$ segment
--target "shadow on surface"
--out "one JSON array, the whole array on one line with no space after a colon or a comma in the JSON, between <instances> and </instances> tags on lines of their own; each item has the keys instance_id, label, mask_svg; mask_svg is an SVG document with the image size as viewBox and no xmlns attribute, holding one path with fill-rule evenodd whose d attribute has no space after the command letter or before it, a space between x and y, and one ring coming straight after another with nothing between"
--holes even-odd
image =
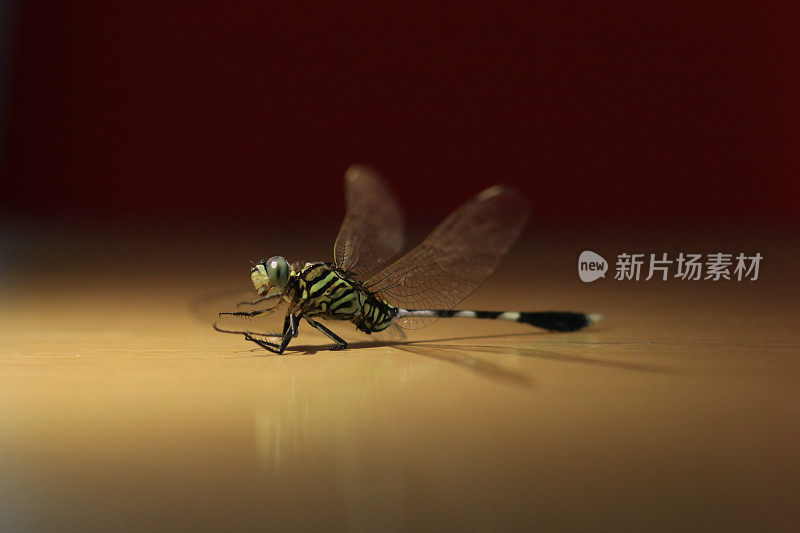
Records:
<instances>
[{"instance_id":1,"label":"shadow on surface","mask_svg":"<svg viewBox=\"0 0 800 533\"><path fill-rule=\"evenodd\" d=\"M501 346L461 345L448 345L447 348L456 349L467 349L474 351L490 353L515 355L573 363L586 364L646 372L678 375L684 373L678 369L668 367L661 365L610 360L606 360L592 357L572 355L521 347Z\"/></svg>"},{"instance_id":2,"label":"shadow on surface","mask_svg":"<svg viewBox=\"0 0 800 533\"><path fill-rule=\"evenodd\" d=\"M401 350L418 355L452 363L487 378L504 382L508 384L528 388L532 388L532 378L522 373L509 370L493 363L467 354L459 350L452 350L447 347L424 345L406 345L399 343L393 346Z\"/></svg>"},{"instance_id":3,"label":"shadow on surface","mask_svg":"<svg viewBox=\"0 0 800 533\"><path fill-rule=\"evenodd\" d=\"M452 337L448 338L412 341L365 341L349 343L349 349L388 347L393 347L406 350L412 346L424 348L433 348L447 350L463 350L505 355L515 355L560 361L564 362L602 366L630 370L654 373L673 374L683 374L681 370L661 365L610 360L606 360L588 356L565 354L523 347L487 345L455 344L433 344L452 341L531 336L532 335L546 335L546 332L532 332L534 333L499 334L476 336ZM300 352L304 355L310 355L326 349L320 346L294 346L287 351Z\"/></svg>"},{"instance_id":4,"label":"shadow on surface","mask_svg":"<svg viewBox=\"0 0 800 533\"><path fill-rule=\"evenodd\" d=\"M685 374L682 370L661 365L602 359L588 356L560 353L523 347L494 345L444 344L453 341L531 336L548 334L544 332L467 336L413 341L403 340L394 341L390 340L361 341L349 343L349 349L357 349L391 347L418 355L448 362L490 379L502 381L509 384L528 388L532 386L532 378L522 373L509 370L494 363L471 355L466 352L479 352L491 354L523 356L569 363L589 365L651 373L675 375ZM289 347L285 356L313 355L321 351L327 351L327 344L313 346L303 345ZM252 355L255 351L264 356L263 350L257 348L249 350Z\"/></svg>"}]
</instances>

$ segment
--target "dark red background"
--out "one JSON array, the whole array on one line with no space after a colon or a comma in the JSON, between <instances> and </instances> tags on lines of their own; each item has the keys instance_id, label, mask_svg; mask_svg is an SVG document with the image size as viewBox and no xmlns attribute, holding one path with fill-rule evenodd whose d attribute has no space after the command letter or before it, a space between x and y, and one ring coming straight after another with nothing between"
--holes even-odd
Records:
<instances>
[{"instance_id":1,"label":"dark red background","mask_svg":"<svg viewBox=\"0 0 800 533\"><path fill-rule=\"evenodd\" d=\"M349 162L365 161L382 170L395 185L409 213L441 215L469 195L500 180L516 184L533 198L538 215L557 220L784 221L798 215L798 88L798 9L791 4L674 2L541 3L524 7L495 4L433 6L236 2L66 2L27 1L20 4L10 71L11 83L1 201L8 212L38 215L216 218L290 213L313 215L330 205L338 217L342 206L341 175Z\"/></svg>"}]
</instances>

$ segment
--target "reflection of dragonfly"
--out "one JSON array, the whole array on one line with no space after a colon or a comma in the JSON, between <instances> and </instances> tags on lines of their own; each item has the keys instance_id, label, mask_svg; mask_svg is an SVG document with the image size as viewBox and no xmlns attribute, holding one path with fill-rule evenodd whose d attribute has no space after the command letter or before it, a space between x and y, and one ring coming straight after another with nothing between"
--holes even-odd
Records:
<instances>
[{"instance_id":1,"label":"reflection of dragonfly","mask_svg":"<svg viewBox=\"0 0 800 533\"><path fill-rule=\"evenodd\" d=\"M226 330L213 325L219 331L238 334L272 352L281 354L298 331L301 318L333 340L332 350L347 348L346 342L317 320L350 320L357 329L367 334L384 330L392 324L408 329L417 329L444 317L494 319L522 322L552 331L574 331L591 324L592 318L587 314L567 312L457 311L451 309L479 286L492 272L519 234L527 217L527 204L517 193L504 186L490 187L457 209L420 244L399 259L385 266L402 248L404 239L402 215L393 195L378 175L364 167L350 167L345 176L347 212L335 243L334 262L289 263L280 255L261 261L251 269L251 279L260 297L248 304L272 301L276 305L263 309L219 314L249 317L271 313L284 301L288 306L282 334Z\"/></svg>"}]
</instances>

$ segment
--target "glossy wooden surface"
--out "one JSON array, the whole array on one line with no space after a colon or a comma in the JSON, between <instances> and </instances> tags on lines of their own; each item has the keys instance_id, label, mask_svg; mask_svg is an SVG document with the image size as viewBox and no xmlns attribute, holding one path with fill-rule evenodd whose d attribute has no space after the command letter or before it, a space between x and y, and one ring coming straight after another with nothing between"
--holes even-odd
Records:
<instances>
[{"instance_id":1,"label":"glossy wooden surface","mask_svg":"<svg viewBox=\"0 0 800 533\"><path fill-rule=\"evenodd\" d=\"M132 234L66 233L9 230L0 308L0 513L3 530L84 530L248 527L252 528L384 531L402 529L656 529L787 528L798 523L800 487L800 355L796 242L782 234L602 232L528 236L490 280L461 307L492 309L569 309L604 313L603 323L576 334L545 334L522 325L470 320L442 321L405 339L363 336L349 325L331 326L352 343L352 350L325 352L326 339L305 324L285 357L266 356L238 337L215 333L197 317L217 304L214 296L198 302L197 296L247 282L248 260L281 252L291 258L327 254L325 244L278 242L284 248L256 253L247 245L231 245L219 234L204 240ZM691 250L760 252L765 256L760 280L751 283L578 281L575 265L579 251L591 248L607 257L620 251Z\"/></svg>"}]
</instances>

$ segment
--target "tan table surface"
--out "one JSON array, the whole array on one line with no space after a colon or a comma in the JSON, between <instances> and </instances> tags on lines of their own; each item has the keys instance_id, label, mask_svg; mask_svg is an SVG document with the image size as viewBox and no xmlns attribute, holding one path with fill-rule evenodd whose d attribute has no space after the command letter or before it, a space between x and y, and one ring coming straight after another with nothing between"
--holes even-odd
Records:
<instances>
[{"instance_id":1,"label":"tan table surface","mask_svg":"<svg viewBox=\"0 0 800 533\"><path fill-rule=\"evenodd\" d=\"M217 233L206 239L134 234L61 232L49 230L10 231L0 298L0 530L79 530L248 527L341 530L553 528L562 529L783 529L800 522L800 353L796 239L767 232L746 235L664 231L648 236L597 231L589 238L572 229L561 235L528 235L493 277L460 308L602 311L604 322L572 335L545 333L518 324L471 320L442 320L398 343L385 336L366 337L347 323L330 326L353 344L349 351L325 352L327 340L305 324L285 356L267 356L237 336L218 334L196 316L220 309L215 296L198 302L197 296L247 282L248 260L280 252L291 258L317 258L327 246L282 240L283 249L257 251L239 234L234 245ZM766 256L757 282L619 282L610 278L586 285L577 280L575 261L584 247L612 256L619 251L759 251Z\"/></svg>"}]
</instances>

